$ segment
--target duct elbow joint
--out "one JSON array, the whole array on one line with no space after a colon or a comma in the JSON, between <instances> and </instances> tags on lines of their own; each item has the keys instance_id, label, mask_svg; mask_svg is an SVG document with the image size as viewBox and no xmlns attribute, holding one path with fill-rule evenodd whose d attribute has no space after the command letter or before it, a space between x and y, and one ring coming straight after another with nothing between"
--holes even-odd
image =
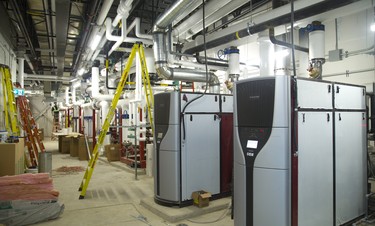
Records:
<instances>
[{"instance_id":1,"label":"duct elbow joint","mask_svg":"<svg viewBox=\"0 0 375 226\"><path fill-rule=\"evenodd\" d=\"M158 75L164 79L170 80L173 79L173 69L167 66L166 63L156 63L156 68L155 68Z\"/></svg>"}]
</instances>

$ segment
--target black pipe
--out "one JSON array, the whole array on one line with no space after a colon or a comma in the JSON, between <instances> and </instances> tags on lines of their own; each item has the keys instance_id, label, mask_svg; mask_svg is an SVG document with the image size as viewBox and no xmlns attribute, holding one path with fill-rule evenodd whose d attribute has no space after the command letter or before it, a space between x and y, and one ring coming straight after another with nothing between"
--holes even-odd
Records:
<instances>
[{"instance_id":1,"label":"black pipe","mask_svg":"<svg viewBox=\"0 0 375 226\"><path fill-rule=\"evenodd\" d=\"M289 23L291 18L289 13L283 15L261 23L255 25L250 27L246 27L238 31L218 38L207 42L206 45L202 44L198 45L184 51L184 53L189 54L200 52L204 50L204 45L207 49L211 49L238 39L248 36L250 31L250 34L252 34L260 32L266 30L271 27L274 27ZM296 11L294 13L294 18L296 21L300 20L322 13L359 1L360 0L327 0Z\"/></svg>"},{"instance_id":2,"label":"black pipe","mask_svg":"<svg viewBox=\"0 0 375 226\"><path fill-rule=\"evenodd\" d=\"M274 28L269 28L269 38L272 43L276 45L282 46L293 49L293 44L279 40L276 39L274 35ZM308 48L296 45L294 45L295 50L297 50L308 53L309 51L309 49Z\"/></svg>"},{"instance_id":3,"label":"black pipe","mask_svg":"<svg viewBox=\"0 0 375 226\"><path fill-rule=\"evenodd\" d=\"M92 25L92 21L95 15L97 15L96 11L98 4L100 0L96 0L90 5L92 6L89 14L88 15L88 20L87 18L85 29L82 31L83 35L81 38L80 44L76 60L73 68L73 72L76 72L82 57L82 52L88 40L87 37L90 32L90 28Z\"/></svg>"},{"instance_id":4,"label":"black pipe","mask_svg":"<svg viewBox=\"0 0 375 226\"><path fill-rule=\"evenodd\" d=\"M212 30L211 30L207 33L211 34L216 31L222 29L220 28L226 27L231 23L232 23L236 21L249 13L252 13L253 10L255 10L260 7L269 2L271 1L269 0L263 0L263 1L255 3L252 8L252 9L250 8L242 13L238 16L231 19L220 25L216 27Z\"/></svg>"},{"instance_id":5,"label":"black pipe","mask_svg":"<svg viewBox=\"0 0 375 226\"><path fill-rule=\"evenodd\" d=\"M115 90L118 88L116 87L110 87L108 81L109 70L107 69L109 69L108 66L109 62L108 64L108 53L107 51L105 63L106 69L106 78L105 80L106 88L110 90Z\"/></svg>"},{"instance_id":6,"label":"black pipe","mask_svg":"<svg viewBox=\"0 0 375 226\"><path fill-rule=\"evenodd\" d=\"M198 63L201 64L206 64L212 66L228 67L228 64L222 63L211 62L207 60L206 62L206 60L202 60L202 57L200 57L198 51L195 55L195 57Z\"/></svg>"},{"instance_id":7,"label":"black pipe","mask_svg":"<svg viewBox=\"0 0 375 226\"><path fill-rule=\"evenodd\" d=\"M110 90L117 90L117 87L110 87L108 82L109 76L109 69L107 60L108 62L108 53L107 51L106 64L106 78L105 80L106 88ZM131 87L125 87L124 86L123 91L128 90L135 90L135 88ZM123 57L121 57L121 71L120 76L122 76L122 65Z\"/></svg>"}]
</instances>

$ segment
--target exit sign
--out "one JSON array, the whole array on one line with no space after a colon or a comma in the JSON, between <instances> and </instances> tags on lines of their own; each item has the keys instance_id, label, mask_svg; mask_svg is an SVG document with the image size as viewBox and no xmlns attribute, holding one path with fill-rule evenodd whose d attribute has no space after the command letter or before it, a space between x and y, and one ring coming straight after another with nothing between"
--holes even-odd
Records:
<instances>
[{"instance_id":1,"label":"exit sign","mask_svg":"<svg viewBox=\"0 0 375 226\"><path fill-rule=\"evenodd\" d=\"M25 93L24 89L15 88L13 91L16 97L17 96L24 96L24 92Z\"/></svg>"}]
</instances>

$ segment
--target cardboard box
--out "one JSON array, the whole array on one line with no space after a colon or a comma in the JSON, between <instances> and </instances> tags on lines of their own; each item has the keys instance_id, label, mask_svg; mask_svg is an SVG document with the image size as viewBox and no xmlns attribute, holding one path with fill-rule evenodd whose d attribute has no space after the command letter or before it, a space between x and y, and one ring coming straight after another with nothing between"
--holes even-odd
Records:
<instances>
[{"instance_id":1,"label":"cardboard box","mask_svg":"<svg viewBox=\"0 0 375 226\"><path fill-rule=\"evenodd\" d=\"M204 207L209 206L209 198L211 197L211 193L201 190L200 191L196 191L192 193L193 205L198 206L200 208Z\"/></svg>"},{"instance_id":2,"label":"cardboard box","mask_svg":"<svg viewBox=\"0 0 375 226\"><path fill-rule=\"evenodd\" d=\"M119 153L120 148L120 144L108 144L110 145L105 145L105 154L109 162L114 161L119 161L120 159L120 151Z\"/></svg>"},{"instance_id":3,"label":"cardboard box","mask_svg":"<svg viewBox=\"0 0 375 226\"><path fill-rule=\"evenodd\" d=\"M89 155L87 151L86 142L85 144L85 139L83 136L83 143L78 144L80 145L78 149L78 154L79 160L89 160ZM93 149L93 143L94 142L90 141L88 143L90 154L91 156Z\"/></svg>"},{"instance_id":4,"label":"cardboard box","mask_svg":"<svg viewBox=\"0 0 375 226\"><path fill-rule=\"evenodd\" d=\"M78 157L79 155L79 149L83 147L84 149L85 147L85 141L83 136L78 136L76 137L71 137L70 146L70 156L73 157Z\"/></svg>"},{"instance_id":5,"label":"cardboard box","mask_svg":"<svg viewBox=\"0 0 375 226\"><path fill-rule=\"evenodd\" d=\"M61 136L61 148L60 152L64 154L70 154L70 147L71 137L67 136Z\"/></svg>"},{"instance_id":6,"label":"cardboard box","mask_svg":"<svg viewBox=\"0 0 375 226\"><path fill-rule=\"evenodd\" d=\"M0 176L11 175L15 175L22 174L24 173L25 159L24 161L25 145L24 140L23 138L19 138L19 142L17 143L1 143L0 146Z\"/></svg>"}]
</instances>

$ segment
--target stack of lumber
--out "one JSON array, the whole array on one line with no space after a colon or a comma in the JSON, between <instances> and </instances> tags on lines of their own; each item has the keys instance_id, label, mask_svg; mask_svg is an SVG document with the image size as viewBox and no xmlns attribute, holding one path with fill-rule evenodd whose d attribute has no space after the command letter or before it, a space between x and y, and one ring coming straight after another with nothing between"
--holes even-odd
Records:
<instances>
[{"instance_id":1,"label":"stack of lumber","mask_svg":"<svg viewBox=\"0 0 375 226\"><path fill-rule=\"evenodd\" d=\"M13 176L8 176L0 177L0 200L4 201L9 200L57 200L59 195L58 191L54 190L51 177L50 178L48 173L40 173L38 174L24 174Z\"/></svg>"}]
</instances>

